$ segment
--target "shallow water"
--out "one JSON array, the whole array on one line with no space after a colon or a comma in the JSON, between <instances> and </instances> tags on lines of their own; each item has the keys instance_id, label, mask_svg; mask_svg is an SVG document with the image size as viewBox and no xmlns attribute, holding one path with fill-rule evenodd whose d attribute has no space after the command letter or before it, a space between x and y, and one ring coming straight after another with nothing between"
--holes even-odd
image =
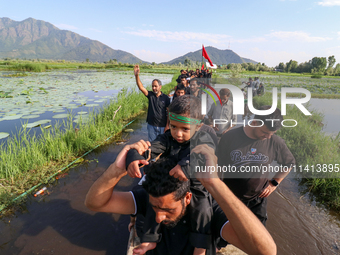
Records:
<instances>
[{"instance_id":1,"label":"shallow water","mask_svg":"<svg viewBox=\"0 0 340 255\"><path fill-rule=\"evenodd\" d=\"M310 103L309 109L313 109L317 111L322 113L324 115L324 119L323 124L325 124L323 127L323 131L328 134L331 135L337 135L340 131L340 99L325 99L311 98Z\"/></svg>"}]
</instances>

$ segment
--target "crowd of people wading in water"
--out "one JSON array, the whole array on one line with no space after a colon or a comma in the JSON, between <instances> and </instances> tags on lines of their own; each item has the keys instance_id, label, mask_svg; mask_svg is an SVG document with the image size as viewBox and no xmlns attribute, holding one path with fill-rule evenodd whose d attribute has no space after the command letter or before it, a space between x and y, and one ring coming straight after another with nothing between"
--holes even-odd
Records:
<instances>
[{"instance_id":1,"label":"crowd of people wading in water","mask_svg":"<svg viewBox=\"0 0 340 255\"><path fill-rule=\"evenodd\" d=\"M131 254L216 254L217 250L228 244L232 244L249 254L276 254L276 246L271 236L265 227L267 219L267 198L279 185L295 164L295 159L283 140L274 133L280 129L283 118L279 109L275 109L268 115L256 115L250 124L238 127L229 123L238 119L233 113L230 89L224 88L220 89L219 93L222 103L212 104L206 116L201 115L201 97L203 84L208 84L212 74L209 70L181 71L173 100L161 92L162 83L158 78L152 81L152 90L146 90L140 79L140 68L136 64L134 71L137 86L149 101L147 120L148 140L126 145L117 157L115 161L93 185L88 192L85 203L90 210L132 215L129 230L135 229L140 242L138 246L133 248ZM140 178L139 183L129 192L119 192L113 190L121 178L127 174L132 178ZM243 170L267 168L274 161L289 171L275 173L274 177L269 178L269 172L248 172ZM265 92L258 78L249 78L244 88L251 87L254 95L261 95ZM214 126L211 121L218 118L229 120ZM259 110L269 110L271 106L263 106Z\"/></svg>"}]
</instances>

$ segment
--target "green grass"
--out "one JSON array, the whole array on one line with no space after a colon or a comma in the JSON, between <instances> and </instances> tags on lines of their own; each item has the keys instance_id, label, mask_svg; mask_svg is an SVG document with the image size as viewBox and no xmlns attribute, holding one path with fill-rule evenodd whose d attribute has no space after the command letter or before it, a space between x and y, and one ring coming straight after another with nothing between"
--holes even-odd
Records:
<instances>
[{"instance_id":1,"label":"green grass","mask_svg":"<svg viewBox=\"0 0 340 255\"><path fill-rule=\"evenodd\" d=\"M136 116L144 111L148 105L148 100L143 94L135 91L128 92L125 89L118 94L117 98L110 103L104 106L98 114L90 116L90 120L85 124L80 124L76 132L72 119L64 123L65 128L61 129L61 125L55 127L47 130L42 129L42 134L38 137L28 135L28 130L24 129L20 130L18 137L14 136L7 140L7 146L0 146L0 205L5 205L10 204L13 199L33 186L37 184L46 182L48 177L55 173L77 157L87 151L91 149L109 137L114 136L120 133L123 126ZM176 75L174 75L172 82L162 87L163 93L168 93L176 84ZM113 121L113 113L121 106Z\"/></svg>"},{"instance_id":2,"label":"green grass","mask_svg":"<svg viewBox=\"0 0 340 255\"><path fill-rule=\"evenodd\" d=\"M296 106L287 108L287 119L295 119L299 124L293 128L281 128L277 134L285 140L289 149L291 150L296 160L298 165L307 166L305 165L330 164L340 164L340 141L339 136L335 138L328 136L322 132L322 126L323 116L316 112L312 112L312 116L305 116ZM340 210L340 173L331 174L328 176L333 178L319 178L320 176L316 173L305 178L302 174L303 181L308 186L310 191L314 194L318 201L338 211ZM271 105L271 95L268 94L261 97L255 97L254 104L257 108L262 105Z\"/></svg>"}]
</instances>

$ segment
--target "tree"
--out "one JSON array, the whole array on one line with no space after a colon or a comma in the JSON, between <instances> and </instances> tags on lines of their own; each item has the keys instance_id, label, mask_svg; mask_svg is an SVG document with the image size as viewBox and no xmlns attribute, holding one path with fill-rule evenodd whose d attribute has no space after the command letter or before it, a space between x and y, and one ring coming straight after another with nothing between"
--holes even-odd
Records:
<instances>
[{"instance_id":1,"label":"tree","mask_svg":"<svg viewBox=\"0 0 340 255\"><path fill-rule=\"evenodd\" d=\"M285 70L286 67L284 63L282 62L281 61L277 67L277 69Z\"/></svg>"},{"instance_id":2,"label":"tree","mask_svg":"<svg viewBox=\"0 0 340 255\"><path fill-rule=\"evenodd\" d=\"M315 57L312 59L312 63L313 71L317 73L320 72L324 72L327 65L327 59L324 57Z\"/></svg>"},{"instance_id":3,"label":"tree","mask_svg":"<svg viewBox=\"0 0 340 255\"><path fill-rule=\"evenodd\" d=\"M86 58L86 62L88 63L89 62L89 58Z\"/></svg>"},{"instance_id":4,"label":"tree","mask_svg":"<svg viewBox=\"0 0 340 255\"><path fill-rule=\"evenodd\" d=\"M336 75L340 75L340 64L339 63L335 66L334 70L334 74Z\"/></svg>"},{"instance_id":5,"label":"tree","mask_svg":"<svg viewBox=\"0 0 340 255\"><path fill-rule=\"evenodd\" d=\"M184 62L184 65L187 66L191 66L191 60L187 58L186 58Z\"/></svg>"},{"instance_id":6,"label":"tree","mask_svg":"<svg viewBox=\"0 0 340 255\"><path fill-rule=\"evenodd\" d=\"M310 61L302 63L300 63L296 69L296 72L301 73L310 73L312 69L311 59Z\"/></svg>"},{"instance_id":7,"label":"tree","mask_svg":"<svg viewBox=\"0 0 340 255\"><path fill-rule=\"evenodd\" d=\"M334 56L334 55L330 56L328 58L328 65L327 69L330 68L332 68L334 65L336 61L335 57Z\"/></svg>"},{"instance_id":8,"label":"tree","mask_svg":"<svg viewBox=\"0 0 340 255\"><path fill-rule=\"evenodd\" d=\"M289 72L296 72L296 70L298 66L298 62L293 60L290 60L290 61L286 63L286 71Z\"/></svg>"}]
</instances>

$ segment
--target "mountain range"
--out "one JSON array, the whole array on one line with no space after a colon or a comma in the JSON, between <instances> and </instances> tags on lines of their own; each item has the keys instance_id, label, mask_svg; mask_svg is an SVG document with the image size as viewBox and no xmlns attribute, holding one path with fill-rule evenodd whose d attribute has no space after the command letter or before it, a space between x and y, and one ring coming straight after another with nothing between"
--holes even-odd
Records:
<instances>
[{"instance_id":1,"label":"mountain range","mask_svg":"<svg viewBox=\"0 0 340 255\"><path fill-rule=\"evenodd\" d=\"M59 59L80 61L84 61L87 59L92 62L103 62L111 59L115 59L119 62L126 63L138 63L143 62L148 63L127 52L120 50L115 50L98 41L90 39L73 32L65 30L61 30L52 24L44 21L31 18L26 19L22 21L15 21L8 18L0 18L0 58L39 59L51 59L55 60ZM207 52L214 64L242 63L247 62L257 63L255 61L241 57L231 50L222 50L212 47L206 47ZM184 63L186 59L195 62L202 62L202 50L193 51L167 62L163 64L173 64Z\"/></svg>"},{"instance_id":2,"label":"mountain range","mask_svg":"<svg viewBox=\"0 0 340 255\"><path fill-rule=\"evenodd\" d=\"M92 62L98 61L99 62L109 61L111 59L115 59L119 62L126 63L138 63L143 61L131 54L127 52L119 50L115 50L98 41L90 39L73 32L65 30L61 30L50 23L40 20L29 18L22 21L14 21L8 18L0 18L0 58L43 59L58 59L84 61L88 58Z\"/></svg>"}]
</instances>

